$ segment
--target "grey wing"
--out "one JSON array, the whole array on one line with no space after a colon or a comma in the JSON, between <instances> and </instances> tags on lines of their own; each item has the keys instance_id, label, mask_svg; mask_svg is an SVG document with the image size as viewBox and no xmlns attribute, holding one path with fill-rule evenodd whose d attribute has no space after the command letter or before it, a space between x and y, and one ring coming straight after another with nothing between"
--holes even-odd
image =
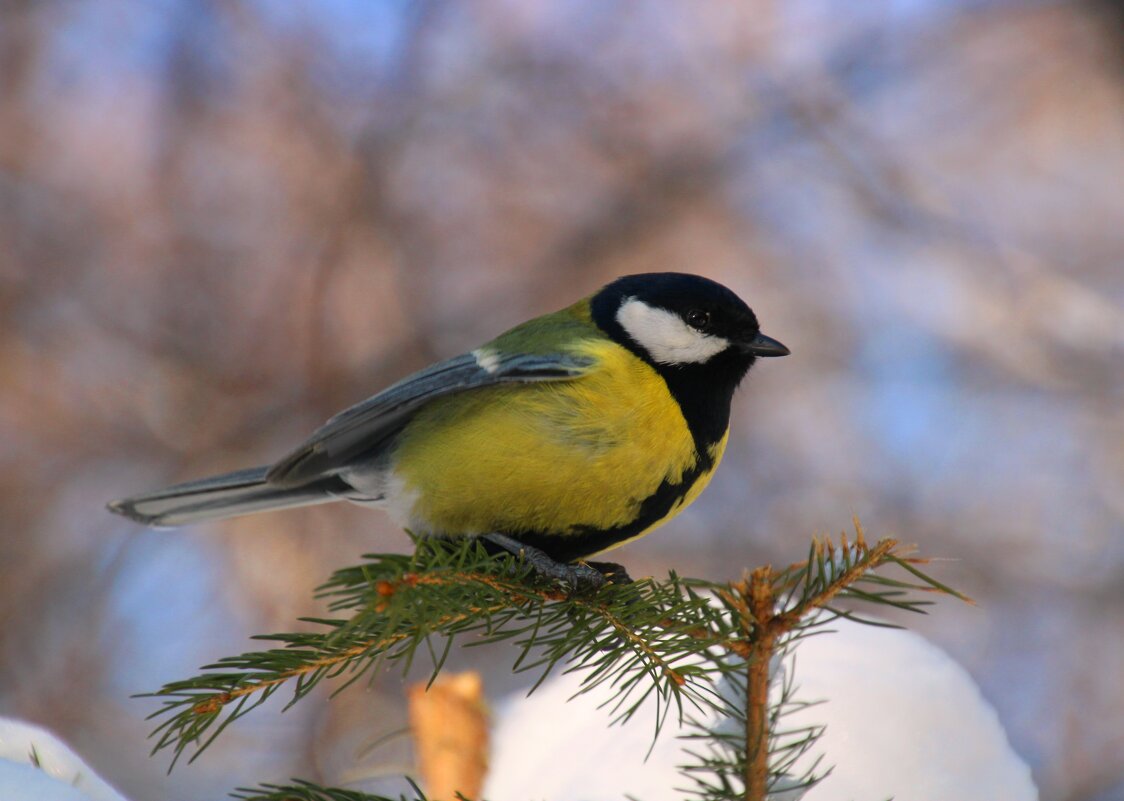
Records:
<instances>
[{"instance_id":1,"label":"grey wing","mask_svg":"<svg viewBox=\"0 0 1124 801\"><path fill-rule=\"evenodd\" d=\"M479 355L469 353L435 364L393 385L382 392L332 417L298 448L271 466L266 476L267 482L279 486L299 486L345 466L358 455L375 452L399 432L419 409L434 399L464 391L499 384L567 380L582 376L594 362L590 357L561 354L538 355L520 354L509 355L488 351Z\"/></svg>"}]
</instances>

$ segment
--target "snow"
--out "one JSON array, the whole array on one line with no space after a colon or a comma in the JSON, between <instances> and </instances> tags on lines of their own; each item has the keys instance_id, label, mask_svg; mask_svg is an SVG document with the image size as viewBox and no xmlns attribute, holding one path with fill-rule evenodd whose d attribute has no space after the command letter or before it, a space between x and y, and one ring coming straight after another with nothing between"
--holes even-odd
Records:
<instances>
[{"instance_id":1,"label":"snow","mask_svg":"<svg viewBox=\"0 0 1124 801\"><path fill-rule=\"evenodd\" d=\"M823 702L790 713L784 720L789 728L820 724L828 728L815 747L796 767L796 774L821 753L833 770L824 780L803 794L802 801L881 801L892 796L897 801L1036 801L1038 795L1026 763L1012 750L997 715L967 673L945 653L914 633L839 620L831 625L837 632L805 639L783 666L785 672L794 671L798 700ZM650 801L668 801L688 797L676 766L690 760L671 720L651 751L655 709L649 704L627 726L608 727L606 710L596 708L612 695L603 688L569 701L577 690L580 674L554 676L530 697L510 697L499 704L486 797L492 801L554 800L619 801L627 795ZM34 799L38 801L126 801L53 734L29 723L0 718L0 799ZM800 792L787 792L782 801L795 801Z\"/></svg>"},{"instance_id":2,"label":"snow","mask_svg":"<svg viewBox=\"0 0 1124 801\"><path fill-rule=\"evenodd\" d=\"M880 800L892 797L897 801L1034 801L1039 798L1026 763L1013 751L997 716L966 671L937 647L910 631L867 626L840 619L831 625L837 632L808 638L796 650L796 662L786 661L785 670L795 670L798 700L824 702L795 711L784 719L789 728L823 723L828 728L814 749L798 762L797 774L821 753L833 772L803 795L803 801ZM689 781L679 776L675 766L688 761L671 721L646 760L654 724L654 708L647 708L625 727L607 727L606 711L596 708L611 695L600 689L566 703L577 690L581 675L554 676L530 697L511 697L501 703L494 733L492 768L484 795L492 801L565 798L574 801L620 801L626 795L653 801L686 798ZM799 797L792 792L784 794L785 801Z\"/></svg>"},{"instance_id":3,"label":"snow","mask_svg":"<svg viewBox=\"0 0 1124 801\"><path fill-rule=\"evenodd\" d=\"M33 724L7 718L0 718L0 799L19 799L29 801L127 801L103 780L64 743L49 731Z\"/></svg>"}]
</instances>

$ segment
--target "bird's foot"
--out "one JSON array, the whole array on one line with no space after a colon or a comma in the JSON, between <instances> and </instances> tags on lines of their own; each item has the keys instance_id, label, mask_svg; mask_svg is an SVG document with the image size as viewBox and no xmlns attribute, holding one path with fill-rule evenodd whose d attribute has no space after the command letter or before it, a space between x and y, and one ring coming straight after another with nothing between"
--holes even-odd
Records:
<instances>
[{"instance_id":1,"label":"bird's foot","mask_svg":"<svg viewBox=\"0 0 1124 801\"><path fill-rule=\"evenodd\" d=\"M484 541L523 560L532 567L537 575L562 584L570 596L595 592L600 589L607 583L630 583L631 580L623 567L613 563L563 563L557 561L540 549L520 542L506 535L494 533L482 536Z\"/></svg>"},{"instance_id":2,"label":"bird's foot","mask_svg":"<svg viewBox=\"0 0 1124 801\"><path fill-rule=\"evenodd\" d=\"M633 581L624 566L618 563L606 562L591 562L584 562L602 574L608 583L618 585L631 584Z\"/></svg>"}]
</instances>

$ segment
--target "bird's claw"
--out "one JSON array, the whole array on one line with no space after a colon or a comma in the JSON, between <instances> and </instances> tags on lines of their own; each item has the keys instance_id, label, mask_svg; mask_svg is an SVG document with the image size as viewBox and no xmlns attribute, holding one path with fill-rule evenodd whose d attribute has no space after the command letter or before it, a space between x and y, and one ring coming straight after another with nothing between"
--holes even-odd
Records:
<instances>
[{"instance_id":1,"label":"bird's claw","mask_svg":"<svg viewBox=\"0 0 1124 801\"><path fill-rule=\"evenodd\" d=\"M568 596L581 595L595 593L607 583L621 584L632 582L623 566L612 563L565 563L557 561L540 549L520 542L506 535L500 534L483 535L484 540L502 550L521 558L532 567L537 575L563 585Z\"/></svg>"}]
</instances>

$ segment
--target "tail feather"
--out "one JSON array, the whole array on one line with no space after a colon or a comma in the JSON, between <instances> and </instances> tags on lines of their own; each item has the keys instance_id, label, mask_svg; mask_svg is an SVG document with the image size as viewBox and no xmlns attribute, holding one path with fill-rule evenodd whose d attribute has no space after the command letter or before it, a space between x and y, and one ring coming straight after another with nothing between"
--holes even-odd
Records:
<instances>
[{"instance_id":1,"label":"tail feather","mask_svg":"<svg viewBox=\"0 0 1124 801\"><path fill-rule=\"evenodd\" d=\"M156 527L171 527L195 522L225 518L256 512L335 501L346 488L339 479L334 477L299 487L275 487L266 481L267 465L180 484L153 492L114 501L107 505L110 510L146 525Z\"/></svg>"}]
</instances>

